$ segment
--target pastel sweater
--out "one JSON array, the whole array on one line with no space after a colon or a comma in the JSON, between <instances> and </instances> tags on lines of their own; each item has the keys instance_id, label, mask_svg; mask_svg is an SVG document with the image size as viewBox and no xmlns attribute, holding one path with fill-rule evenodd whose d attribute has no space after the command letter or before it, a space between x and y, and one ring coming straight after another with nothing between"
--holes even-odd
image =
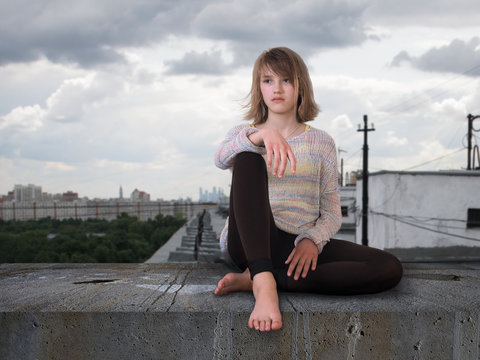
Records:
<instances>
[{"instance_id":1,"label":"pastel sweater","mask_svg":"<svg viewBox=\"0 0 480 360\"><path fill-rule=\"evenodd\" d=\"M303 238L309 238L316 244L320 252L331 237L337 233L342 221L338 183L338 178L335 143L331 137L325 132L310 126L305 132L287 140L296 158L296 173L292 174L288 165L284 175L281 179L272 175L271 170L267 168L268 174L269 196L273 217L278 228L289 233L298 235L295 240L295 247ZM215 156L215 165L222 169L228 169L232 167L234 158L238 153L247 151L261 154L266 159L266 148L256 146L248 139L249 135L260 130L246 124L242 124L231 129L227 134L225 139L221 144ZM225 252L228 226L228 220L220 238L221 247Z\"/></svg>"}]
</instances>

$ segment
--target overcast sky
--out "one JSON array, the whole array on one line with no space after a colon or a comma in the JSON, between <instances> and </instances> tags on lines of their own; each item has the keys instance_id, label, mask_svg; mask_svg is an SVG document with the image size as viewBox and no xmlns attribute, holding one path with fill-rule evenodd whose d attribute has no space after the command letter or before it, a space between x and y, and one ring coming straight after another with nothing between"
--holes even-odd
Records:
<instances>
[{"instance_id":1,"label":"overcast sky","mask_svg":"<svg viewBox=\"0 0 480 360\"><path fill-rule=\"evenodd\" d=\"M311 125L325 130L333 136L344 160L345 171L360 170L363 135L356 130L366 113L377 131L369 132L370 170L440 170L465 168L467 164L466 139L468 113L480 115L480 0L359 0L355 1L317 0L235 0L231 1L193 0L84 0L80 1L60 0L0 0L0 194L6 194L16 184L35 184L52 193L74 190L81 196L108 198L117 196L121 184L127 197L136 188L150 193L153 199L198 198L198 188L222 187L227 193L231 175L213 166L214 152L229 128L243 121L242 105L250 87L252 64L261 51L276 46L288 46L298 52L309 66L317 101L323 110Z\"/></svg>"}]
</instances>

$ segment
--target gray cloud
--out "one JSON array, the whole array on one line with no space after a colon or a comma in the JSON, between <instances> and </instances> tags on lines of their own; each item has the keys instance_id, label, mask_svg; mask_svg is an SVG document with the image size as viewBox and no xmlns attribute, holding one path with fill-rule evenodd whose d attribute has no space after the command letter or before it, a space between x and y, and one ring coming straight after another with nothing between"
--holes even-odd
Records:
<instances>
[{"instance_id":1,"label":"gray cloud","mask_svg":"<svg viewBox=\"0 0 480 360\"><path fill-rule=\"evenodd\" d=\"M26 0L6 1L0 0L0 66L11 63L35 61L43 56L56 63L72 63L88 68L100 65L127 61L118 49L125 47L140 47L163 41L170 35L201 38L222 41L234 57L233 66L250 65L259 52L268 48L281 45L291 46L305 57L324 49L359 45L371 37L368 32L370 24L446 26L464 26L478 23L477 15L480 11L480 1L459 0L454 3L448 0L428 0L421 2L410 0L399 2L395 0L324 1L310 0L295 1L239 0L228 1L196 0L148 0L137 2L126 0L87 0L79 2L68 2L61 0L30 1ZM202 73L222 73L228 70L228 66L210 48L203 53L188 52L182 59L168 62L169 73L188 73L197 69ZM218 66L215 71L209 66Z\"/></svg>"},{"instance_id":2,"label":"gray cloud","mask_svg":"<svg viewBox=\"0 0 480 360\"><path fill-rule=\"evenodd\" d=\"M199 53L195 51L187 52L182 59L177 61L167 61L164 63L168 66L167 74L195 74L218 75L224 74L229 70L229 66L225 64L221 56L221 51L215 51L211 53L205 52Z\"/></svg>"},{"instance_id":3,"label":"gray cloud","mask_svg":"<svg viewBox=\"0 0 480 360\"><path fill-rule=\"evenodd\" d=\"M237 1L227 3L216 3L203 9L195 19L192 28L197 34L212 39L227 41L234 56L236 65L250 65L259 52L268 48L281 45L290 46L305 56L309 55L324 48L331 48L358 45L367 39L366 30L362 15L366 7L362 1L356 3L346 2L321 2L310 0L299 2L283 1L272 2L264 1Z\"/></svg>"},{"instance_id":4,"label":"gray cloud","mask_svg":"<svg viewBox=\"0 0 480 360\"><path fill-rule=\"evenodd\" d=\"M295 48L305 56L323 48L340 47L360 44L368 38L362 15L366 7L364 1L353 4L347 1L333 2L322 2L307 0L301 2L279 1L273 3L268 1L236 1L230 2L202 0L198 1L148 0L140 2L105 0L101 1L89 0L78 2L66 2L62 0L47 0L36 2L19 0L14 2L2 1L0 15L0 65L18 62L29 62L45 57L53 62L78 64L83 67L93 67L98 65L126 61L118 49L124 47L145 46L163 41L168 35L202 37L208 39L225 41L235 57L236 65L250 64L259 51L273 46L286 45ZM216 53L187 53L183 59L169 64L171 73L189 71L196 68L207 73L216 72L208 67L216 62L220 65L220 73L226 69Z\"/></svg>"},{"instance_id":5,"label":"gray cloud","mask_svg":"<svg viewBox=\"0 0 480 360\"><path fill-rule=\"evenodd\" d=\"M78 2L68 2L61 0L48 0L37 2L19 0L14 2L2 1L0 14L0 65L17 62L27 62L36 60L41 57L45 57L54 62L75 63L85 67L108 63L123 61L123 56L116 51L118 47L140 46L160 41L171 33L182 34L188 32L188 25L192 18L205 3L204 1L180 2L170 0L160 1L148 0L140 2L106 0L102 1L89 0Z\"/></svg>"},{"instance_id":6,"label":"gray cloud","mask_svg":"<svg viewBox=\"0 0 480 360\"><path fill-rule=\"evenodd\" d=\"M369 9L364 13L370 23L390 26L411 26L444 27L465 27L478 25L478 15L480 12L480 2L473 0L458 0L454 1L448 0L405 0L401 1L395 0L376 0L369 2Z\"/></svg>"},{"instance_id":7,"label":"gray cloud","mask_svg":"<svg viewBox=\"0 0 480 360\"><path fill-rule=\"evenodd\" d=\"M469 76L476 77L480 76L480 37L474 37L468 41L456 39L449 44L445 46L433 48L418 57L413 57L408 52L403 51L396 55L392 62L392 66L398 66L405 62L409 63L414 67L424 71L450 72L455 73L461 73Z\"/></svg>"}]
</instances>

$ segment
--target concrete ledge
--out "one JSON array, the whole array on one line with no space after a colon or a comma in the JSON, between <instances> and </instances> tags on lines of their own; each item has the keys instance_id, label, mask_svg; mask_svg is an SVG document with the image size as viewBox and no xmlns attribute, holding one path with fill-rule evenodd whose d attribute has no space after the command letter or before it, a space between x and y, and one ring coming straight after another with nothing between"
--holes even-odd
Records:
<instances>
[{"instance_id":1,"label":"concrete ledge","mask_svg":"<svg viewBox=\"0 0 480 360\"><path fill-rule=\"evenodd\" d=\"M262 334L247 328L247 321L254 302L250 293L239 293L217 298L212 292L217 281L228 269L222 264L165 263L158 264L0 264L0 359L217 359L437 359L478 359L480 330L480 263L453 264L405 264L405 277L395 289L381 294L349 297L280 293L280 304L284 322L283 330Z\"/></svg>"},{"instance_id":2,"label":"concrete ledge","mask_svg":"<svg viewBox=\"0 0 480 360\"><path fill-rule=\"evenodd\" d=\"M454 246L447 246L449 247L421 248L423 247L405 248L397 248L383 249L386 251L391 253L403 262L480 262L480 247Z\"/></svg>"}]
</instances>

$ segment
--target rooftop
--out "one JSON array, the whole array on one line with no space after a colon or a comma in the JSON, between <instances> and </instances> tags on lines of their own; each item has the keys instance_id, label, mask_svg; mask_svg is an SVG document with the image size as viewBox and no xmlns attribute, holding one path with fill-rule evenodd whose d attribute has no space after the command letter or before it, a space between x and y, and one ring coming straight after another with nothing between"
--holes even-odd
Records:
<instances>
[{"instance_id":1,"label":"rooftop","mask_svg":"<svg viewBox=\"0 0 480 360\"><path fill-rule=\"evenodd\" d=\"M386 174L395 174L418 175L431 175L440 176L438 175L445 176L480 176L480 171L474 170L449 170L427 171L416 171L384 170L374 172L370 172L368 176L372 176Z\"/></svg>"},{"instance_id":2,"label":"rooftop","mask_svg":"<svg viewBox=\"0 0 480 360\"><path fill-rule=\"evenodd\" d=\"M247 322L255 301L251 293L237 293L219 297L212 294L218 281L230 269L223 263L168 262L169 254L177 249L188 234L186 224L144 264L0 264L0 359L140 359L328 359L366 359L370 360L421 359L480 359L480 262L418 262L404 263L404 277L398 286L384 293L359 296L329 296L300 293L279 293L284 325L280 332L260 333L248 328ZM211 227L218 234L226 221L211 210Z\"/></svg>"},{"instance_id":3,"label":"rooftop","mask_svg":"<svg viewBox=\"0 0 480 360\"><path fill-rule=\"evenodd\" d=\"M348 358L365 359L477 359L479 355L480 319L480 263L405 263L405 276L396 288L380 294L349 297L280 292L280 307L285 321L282 330L266 334L247 329L247 321L253 305L251 293L237 293L217 298L213 293L216 283L229 269L223 264L162 263L155 264L0 264L0 328L0 359L41 359L82 358L122 359L145 358L161 358L200 359L271 358L330 359Z\"/></svg>"}]
</instances>

